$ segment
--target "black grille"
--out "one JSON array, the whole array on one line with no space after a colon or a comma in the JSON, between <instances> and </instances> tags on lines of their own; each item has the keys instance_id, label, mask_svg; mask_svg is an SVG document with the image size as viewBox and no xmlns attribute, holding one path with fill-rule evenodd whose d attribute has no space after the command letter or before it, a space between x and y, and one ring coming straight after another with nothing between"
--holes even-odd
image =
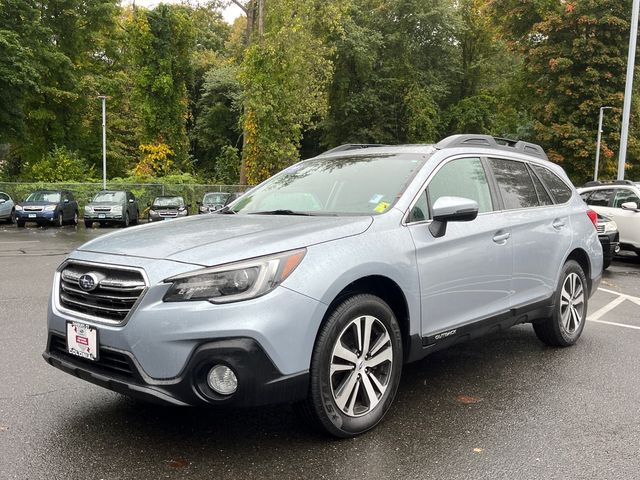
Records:
<instances>
[{"instance_id":1,"label":"black grille","mask_svg":"<svg viewBox=\"0 0 640 480\"><path fill-rule=\"evenodd\" d=\"M63 308L116 323L123 322L146 288L145 280L139 271L121 269L117 267L96 266L87 264L70 263L62 269L60 276L59 301ZM94 290L87 291L80 286L80 278L87 274L97 281Z\"/></svg>"},{"instance_id":2,"label":"black grille","mask_svg":"<svg viewBox=\"0 0 640 480\"><path fill-rule=\"evenodd\" d=\"M58 357L62 357L68 361L83 365L83 367L95 372L113 376L114 375L129 380L139 380L140 378L136 368L131 358L124 354L108 349L100 348L98 360L92 361L69 353L66 344L66 340L63 336L52 334L50 340L49 353Z\"/></svg>"}]
</instances>

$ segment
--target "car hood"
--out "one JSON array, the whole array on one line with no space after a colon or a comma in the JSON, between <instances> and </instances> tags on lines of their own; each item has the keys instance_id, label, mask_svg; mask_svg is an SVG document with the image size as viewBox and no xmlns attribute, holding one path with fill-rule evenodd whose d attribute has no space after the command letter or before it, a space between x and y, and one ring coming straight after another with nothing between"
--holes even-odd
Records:
<instances>
[{"instance_id":1,"label":"car hood","mask_svg":"<svg viewBox=\"0 0 640 480\"><path fill-rule=\"evenodd\" d=\"M368 229L374 219L370 216L346 217L252 215L215 215L196 216L117 231L90 241L78 249L82 251L157 259L163 259L208 266L304 247L362 233Z\"/></svg>"},{"instance_id":2,"label":"car hood","mask_svg":"<svg viewBox=\"0 0 640 480\"><path fill-rule=\"evenodd\" d=\"M91 202L87 204L87 206L92 207L107 207L122 206L123 204L119 202Z\"/></svg>"}]
</instances>

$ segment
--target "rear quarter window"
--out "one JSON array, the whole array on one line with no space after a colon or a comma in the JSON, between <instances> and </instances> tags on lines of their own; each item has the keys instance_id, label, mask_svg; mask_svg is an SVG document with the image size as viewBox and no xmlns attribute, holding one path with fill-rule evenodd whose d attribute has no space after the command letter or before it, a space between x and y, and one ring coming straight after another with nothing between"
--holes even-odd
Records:
<instances>
[{"instance_id":1,"label":"rear quarter window","mask_svg":"<svg viewBox=\"0 0 640 480\"><path fill-rule=\"evenodd\" d=\"M554 198L556 204L560 204L568 202L573 194L573 190L561 179L554 173L547 168L537 165L531 165L534 171L546 186Z\"/></svg>"}]
</instances>

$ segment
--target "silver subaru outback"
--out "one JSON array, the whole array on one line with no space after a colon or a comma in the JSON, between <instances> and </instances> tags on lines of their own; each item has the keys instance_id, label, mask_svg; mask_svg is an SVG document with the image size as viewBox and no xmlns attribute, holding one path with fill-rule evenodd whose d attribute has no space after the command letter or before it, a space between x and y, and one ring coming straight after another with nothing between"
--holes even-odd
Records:
<instances>
[{"instance_id":1,"label":"silver subaru outback","mask_svg":"<svg viewBox=\"0 0 640 480\"><path fill-rule=\"evenodd\" d=\"M482 135L457 135L433 145L386 146L345 145L285 169L213 215L197 216L119 231L92 240L73 252L56 271L48 314L48 341L44 357L51 365L87 381L135 397L171 405L256 405L290 401L328 433L341 437L355 436L374 427L388 411L397 390L403 365L458 342L521 323L531 323L538 338L548 345L563 347L574 344L584 330L588 300L600 281L603 259L594 215L580 198L562 169L548 161L542 148L530 143L505 141Z\"/></svg>"}]
</instances>

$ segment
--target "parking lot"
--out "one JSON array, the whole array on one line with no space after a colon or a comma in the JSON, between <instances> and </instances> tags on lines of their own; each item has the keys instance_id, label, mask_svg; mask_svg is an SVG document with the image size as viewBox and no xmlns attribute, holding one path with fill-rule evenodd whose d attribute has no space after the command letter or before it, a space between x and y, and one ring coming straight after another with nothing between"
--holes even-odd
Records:
<instances>
[{"instance_id":1,"label":"parking lot","mask_svg":"<svg viewBox=\"0 0 640 480\"><path fill-rule=\"evenodd\" d=\"M538 341L528 324L438 353L405 369L395 404L380 427L356 439L337 441L318 434L301 423L288 405L248 410L183 409L153 406L131 400L60 372L46 364L41 357L46 338L46 309L53 272L66 254L81 243L112 230L77 227L19 229L10 225L0 225L0 365L0 478L14 479L247 478L594 479L637 479L640 466L640 257L630 254L615 260L590 304L588 322L579 344L567 349L548 348Z\"/></svg>"}]
</instances>

